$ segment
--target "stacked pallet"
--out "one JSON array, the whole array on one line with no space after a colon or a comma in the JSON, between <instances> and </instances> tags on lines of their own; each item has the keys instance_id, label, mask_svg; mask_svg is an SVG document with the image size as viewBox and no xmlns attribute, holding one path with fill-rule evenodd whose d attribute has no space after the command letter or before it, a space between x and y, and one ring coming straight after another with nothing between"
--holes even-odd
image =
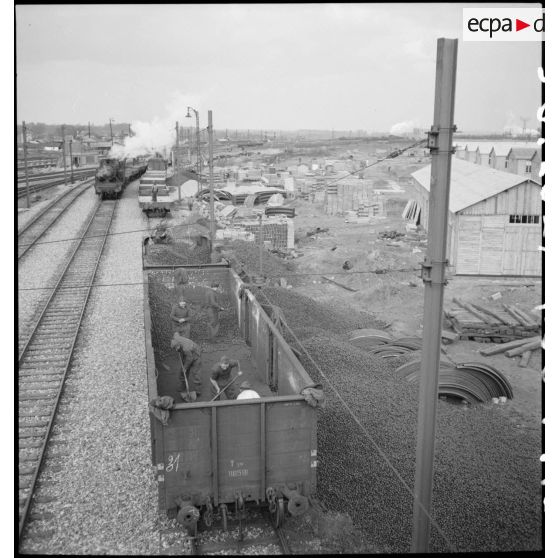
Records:
<instances>
[{"instance_id":1,"label":"stacked pallet","mask_svg":"<svg viewBox=\"0 0 558 558\"><path fill-rule=\"evenodd\" d=\"M517 339L533 337L540 333L541 325L533 317L514 305L504 304L498 307L489 307L471 302L469 303L454 297L453 301L457 306L445 311L446 316L453 328L459 335L462 340L474 340L478 342L491 342L502 343Z\"/></svg>"}]
</instances>

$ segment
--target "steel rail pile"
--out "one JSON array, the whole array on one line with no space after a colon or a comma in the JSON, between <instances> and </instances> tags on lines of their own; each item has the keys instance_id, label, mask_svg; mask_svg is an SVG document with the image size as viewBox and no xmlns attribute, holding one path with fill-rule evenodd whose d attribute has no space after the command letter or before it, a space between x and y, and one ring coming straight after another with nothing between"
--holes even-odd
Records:
<instances>
[{"instance_id":1,"label":"steel rail pile","mask_svg":"<svg viewBox=\"0 0 558 558\"><path fill-rule=\"evenodd\" d=\"M541 326L534 318L514 305L503 304L501 308L489 308L480 304L464 302L454 297L453 302L458 306L445 311L446 316L455 331L465 340L473 339L480 342L505 342L515 339L536 336L540 331Z\"/></svg>"},{"instance_id":2,"label":"steel rail pile","mask_svg":"<svg viewBox=\"0 0 558 558\"><path fill-rule=\"evenodd\" d=\"M513 399L513 392L510 383L500 371L487 364L476 362L459 363L455 364L441 358L438 391L438 395L448 395L458 397L470 403L479 403L489 402L494 398L505 397L509 399ZM421 360L413 360L399 367L395 373L409 382L416 382L419 376Z\"/></svg>"}]
</instances>

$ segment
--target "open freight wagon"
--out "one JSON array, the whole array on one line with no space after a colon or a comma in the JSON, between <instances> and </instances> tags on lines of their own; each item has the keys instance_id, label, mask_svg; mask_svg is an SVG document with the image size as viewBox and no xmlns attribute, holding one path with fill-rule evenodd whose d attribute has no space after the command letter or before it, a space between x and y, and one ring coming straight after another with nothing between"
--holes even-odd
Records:
<instances>
[{"instance_id":1,"label":"open freight wagon","mask_svg":"<svg viewBox=\"0 0 558 558\"><path fill-rule=\"evenodd\" d=\"M167 425L151 411L152 461L158 485L160 510L175 518L191 532L196 532L200 516L207 526L220 518L225 528L230 517L242 518L247 503L266 504L274 518L276 526L280 526L287 512L295 516L305 512L316 489L317 443L317 409L301 392L314 384L275 325L236 273L225 264L209 264L198 266L183 266L179 272L172 266L150 266L144 262L144 306L149 402L160 396L172 396L175 403L168 413ZM219 333L212 344L208 340L208 327L203 308L194 309L191 337L202 349L202 392L197 401L187 404L179 395L180 362L177 353L169 347L172 334L169 314L171 306L182 293L190 304L202 306L204 289L219 283L217 299L222 308ZM259 399L211 401L210 368L224 354L239 361L243 381L247 380L260 395ZM179 276L185 284L177 286L174 275Z\"/></svg>"}]
</instances>

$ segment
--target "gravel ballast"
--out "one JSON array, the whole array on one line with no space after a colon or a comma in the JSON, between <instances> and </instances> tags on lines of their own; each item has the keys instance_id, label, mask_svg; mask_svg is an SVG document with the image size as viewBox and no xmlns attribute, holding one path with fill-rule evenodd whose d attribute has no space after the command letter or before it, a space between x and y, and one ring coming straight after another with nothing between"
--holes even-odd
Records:
<instances>
[{"instance_id":1,"label":"gravel ballast","mask_svg":"<svg viewBox=\"0 0 558 558\"><path fill-rule=\"evenodd\" d=\"M45 472L40 476L37 496L42 503L35 503L32 514L44 513L46 517L31 522L20 548L23 553L69 554L153 554L159 551L159 522L157 512L157 490L151 468L149 418L147 407L141 256L141 232L130 234L117 234L109 237L96 279L97 286L93 289L79 336L66 389ZM117 209L111 233L142 229L145 225L137 204L137 182L127 187ZM129 283L121 286L110 286L116 283Z\"/></svg>"},{"instance_id":2,"label":"gravel ballast","mask_svg":"<svg viewBox=\"0 0 558 558\"><path fill-rule=\"evenodd\" d=\"M27 339L31 328L38 317L38 313L42 310L52 291L44 288L54 286L62 270L64 260L77 244L78 240L66 240L78 238L85 228L88 218L92 215L97 199L92 188L78 198L78 199L44 236L37 245L31 248L18 264L18 330L20 346Z\"/></svg>"}]
</instances>

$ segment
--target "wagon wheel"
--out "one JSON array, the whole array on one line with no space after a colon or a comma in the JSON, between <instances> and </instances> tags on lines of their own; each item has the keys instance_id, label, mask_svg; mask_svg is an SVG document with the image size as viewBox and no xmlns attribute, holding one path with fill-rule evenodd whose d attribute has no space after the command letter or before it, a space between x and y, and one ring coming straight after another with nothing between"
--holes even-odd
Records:
<instances>
[{"instance_id":1,"label":"wagon wheel","mask_svg":"<svg viewBox=\"0 0 558 558\"><path fill-rule=\"evenodd\" d=\"M281 497L277 499L276 508L274 516L274 524L276 528L280 528L283 524L285 517L284 499Z\"/></svg>"}]
</instances>

